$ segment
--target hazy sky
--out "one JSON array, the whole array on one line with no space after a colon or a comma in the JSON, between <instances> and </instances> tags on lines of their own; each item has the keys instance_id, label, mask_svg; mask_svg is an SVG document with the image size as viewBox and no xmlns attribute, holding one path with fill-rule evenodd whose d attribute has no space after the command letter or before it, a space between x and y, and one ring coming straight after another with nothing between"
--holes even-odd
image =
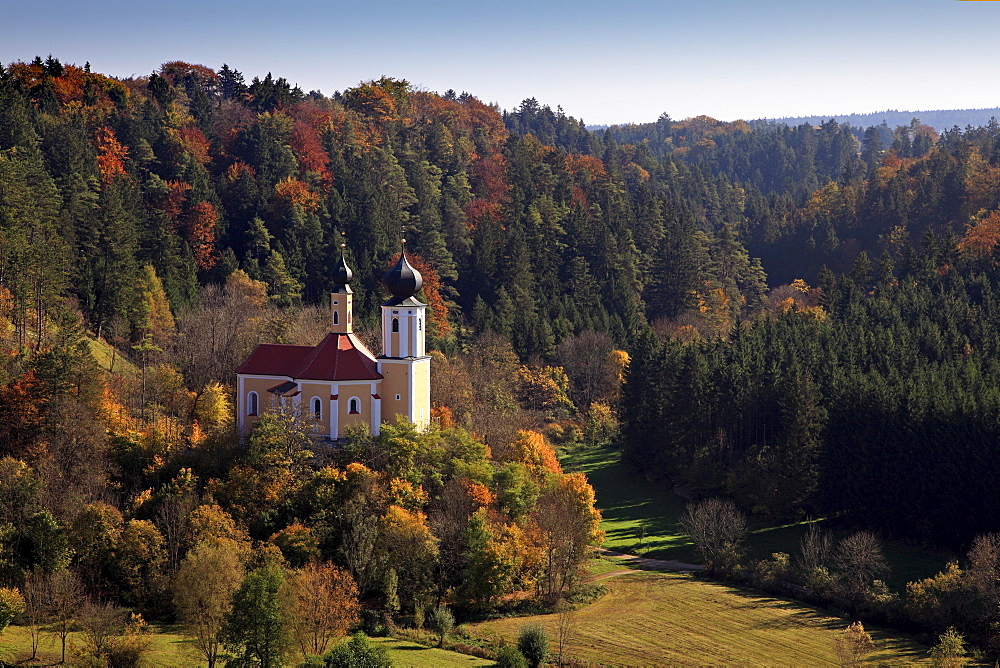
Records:
<instances>
[{"instance_id":1,"label":"hazy sky","mask_svg":"<svg viewBox=\"0 0 1000 668\"><path fill-rule=\"evenodd\" d=\"M303 87L328 94L386 74L431 91L462 90L509 110L529 96L592 124L654 121L663 111L678 119L701 114L727 119L900 110L1000 107L998 85L1000 2L963 2L955 0L842 0L838 2L775 0L625 0L599 3L588 0L508 0L503 2L400 0L353 2L313 0L194 1L94 0L87 2L0 0L0 58L4 63L49 55L114 76L147 75L168 60L184 60L218 69L224 62L244 73L247 80L271 72Z\"/></svg>"}]
</instances>

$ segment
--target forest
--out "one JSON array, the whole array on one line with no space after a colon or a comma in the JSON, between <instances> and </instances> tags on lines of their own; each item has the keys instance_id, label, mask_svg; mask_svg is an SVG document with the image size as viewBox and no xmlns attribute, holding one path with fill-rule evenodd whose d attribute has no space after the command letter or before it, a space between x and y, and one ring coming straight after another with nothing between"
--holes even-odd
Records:
<instances>
[{"instance_id":1,"label":"forest","mask_svg":"<svg viewBox=\"0 0 1000 668\"><path fill-rule=\"evenodd\" d=\"M916 118L898 127L722 122L706 116L589 131L581 121L529 99L506 112L464 93L418 91L405 80L383 77L327 96L270 75L247 82L240 71L175 61L144 77L117 79L51 57L9 64L0 74L0 583L19 592L28 618L59 617L37 601L60 599L118 615L126 609L198 628L208 664L222 651L266 664L263 652L324 654L330 639L370 612L420 625L427 617L485 615L520 593L551 602L572 592L590 547L601 542L593 491L582 475L562 473L554 449L572 442L615 446L643 475L698 497L727 496L756 517L793 520L822 515L914 543L962 548L995 529L998 418L997 243L1000 238L1000 124L936 131ZM425 282L420 298L428 304L435 429L419 434L406 424L389 425L378 438L359 432L335 449L315 444L299 415L274 415L241 443L233 430L233 371L259 342L313 344L327 331L325 304L342 243L354 272L356 331L376 341L381 277L404 239ZM262 650L233 611L265 605L267 596L283 598L284 634ZM208 562L242 606L184 599ZM355 602L347 619L318 621L307 603L315 590ZM116 649L94 645L94 661Z\"/></svg>"}]
</instances>

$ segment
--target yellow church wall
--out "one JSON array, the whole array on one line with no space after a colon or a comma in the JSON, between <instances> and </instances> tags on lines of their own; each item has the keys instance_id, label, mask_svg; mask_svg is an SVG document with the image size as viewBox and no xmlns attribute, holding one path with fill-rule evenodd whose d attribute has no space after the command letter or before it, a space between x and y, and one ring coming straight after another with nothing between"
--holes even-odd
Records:
<instances>
[{"instance_id":1,"label":"yellow church wall","mask_svg":"<svg viewBox=\"0 0 1000 668\"><path fill-rule=\"evenodd\" d=\"M374 401L371 395L371 387L369 383L354 385L347 385L341 384L338 389L338 436L343 436L350 427L361 426L370 428ZM359 413L349 413L350 401L352 397L358 398L360 407Z\"/></svg>"},{"instance_id":2,"label":"yellow church wall","mask_svg":"<svg viewBox=\"0 0 1000 668\"><path fill-rule=\"evenodd\" d=\"M299 406L302 416L315 422L320 434L330 434L330 399L331 393L329 384L302 382L300 386L301 392L298 397L301 402ZM312 409L312 400L315 396L319 398L321 407L321 416L319 420L315 420Z\"/></svg>"},{"instance_id":3,"label":"yellow church wall","mask_svg":"<svg viewBox=\"0 0 1000 668\"><path fill-rule=\"evenodd\" d=\"M394 422L398 414L409 420L408 410L409 406L409 365L404 363L400 364L383 361L381 370L384 377L381 384L382 412L382 421ZM400 398L396 399L397 394Z\"/></svg>"},{"instance_id":4,"label":"yellow church wall","mask_svg":"<svg viewBox=\"0 0 1000 668\"><path fill-rule=\"evenodd\" d=\"M242 394L240 404L243 422L243 433L248 433L256 421L267 411L280 405L278 398L266 390L288 379L287 378L275 377L256 378L252 377L242 377ZM251 392L256 392L258 396L258 410L256 415L247 414L249 403L249 396Z\"/></svg>"},{"instance_id":5,"label":"yellow church wall","mask_svg":"<svg viewBox=\"0 0 1000 668\"><path fill-rule=\"evenodd\" d=\"M331 331L335 333L350 333L354 330L351 316L352 310L352 295L345 293L331 293ZM333 313L337 313L337 323L332 323Z\"/></svg>"}]
</instances>

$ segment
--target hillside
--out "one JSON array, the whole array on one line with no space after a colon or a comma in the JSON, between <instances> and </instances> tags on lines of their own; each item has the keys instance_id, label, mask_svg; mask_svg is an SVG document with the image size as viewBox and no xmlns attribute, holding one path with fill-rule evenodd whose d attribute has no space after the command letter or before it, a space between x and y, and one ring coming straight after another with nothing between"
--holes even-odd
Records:
<instances>
[{"instance_id":1,"label":"hillside","mask_svg":"<svg viewBox=\"0 0 1000 668\"><path fill-rule=\"evenodd\" d=\"M762 119L791 126L802 124L819 125L831 119L839 123L845 123L855 127L865 128L884 124L890 128L909 124L913 118L917 118L923 123L932 127L941 133L956 126L960 128L985 126L1000 117L1000 107L995 108L952 110L922 110L912 111L890 110L868 113L831 114L827 115Z\"/></svg>"}]
</instances>

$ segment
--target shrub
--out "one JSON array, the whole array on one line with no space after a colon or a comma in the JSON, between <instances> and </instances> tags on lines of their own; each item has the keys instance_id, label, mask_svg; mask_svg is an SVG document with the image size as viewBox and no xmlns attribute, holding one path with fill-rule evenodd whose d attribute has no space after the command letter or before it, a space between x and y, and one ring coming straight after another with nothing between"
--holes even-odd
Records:
<instances>
[{"instance_id":1,"label":"shrub","mask_svg":"<svg viewBox=\"0 0 1000 668\"><path fill-rule=\"evenodd\" d=\"M540 666L546 659L548 652L548 641L544 630L538 625L530 625L523 627L519 635L517 647L525 658L530 666L535 667Z\"/></svg>"},{"instance_id":2,"label":"shrub","mask_svg":"<svg viewBox=\"0 0 1000 668\"><path fill-rule=\"evenodd\" d=\"M842 635L836 641L836 652L842 666L860 666L864 658L874 650L874 644L871 637L864 629L863 625L859 622L854 622L846 628Z\"/></svg>"},{"instance_id":3,"label":"shrub","mask_svg":"<svg viewBox=\"0 0 1000 668\"><path fill-rule=\"evenodd\" d=\"M764 591L779 593L786 588L786 582L791 578L791 571L789 554L779 552L772 554L770 559L755 562L752 571L752 582L755 587Z\"/></svg>"},{"instance_id":4,"label":"shrub","mask_svg":"<svg viewBox=\"0 0 1000 668\"><path fill-rule=\"evenodd\" d=\"M938 643L930 651L933 665L945 668L957 668L967 663L964 637L956 631L954 627L949 627L945 633L940 635Z\"/></svg>"},{"instance_id":5,"label":"shrub","mask_svg":"<svg viewBox=\"0 0 1000 668\"><path fill-rule=\"evenodd\" d=\"M358 632L352 636L349 641L341 643L329 651L323 658L325 668L389 668L391 664L387 651L384 647L373 642L362 633Z\"/></svg>"},{"instance_id":6,"label":"shrub","mask_svg":"<svg viewBox=\"0 0 1000 668\"><path fill-rule=\"evenodd\" d=\"M495 660L497 668L527 668L528 664L525 658L517 648L507 645L503 645L496 653Z\"/></svg>"},{"instance_id":7,"label":"shrub","mask_svg":"<svg viewBox=\"0 0 1000 668\"><path fill-rule=\"evenodd\" d=\"M0 588L0 632L8 626L16 616L25 611L25 603L23 598L18 589Z\"/></svg>"}]
</instances>

